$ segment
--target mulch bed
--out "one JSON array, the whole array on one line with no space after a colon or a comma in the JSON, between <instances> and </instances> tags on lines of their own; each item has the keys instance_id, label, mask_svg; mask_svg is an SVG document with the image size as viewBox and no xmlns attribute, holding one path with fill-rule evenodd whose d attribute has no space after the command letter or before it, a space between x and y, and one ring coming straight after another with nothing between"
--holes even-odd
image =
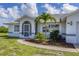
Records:
<instances>
[{"instance_id":1,"label":"mulch bed","mask_svg":"<svg viewBox=\"0 0 79 59\"><path fill-rule=\"evenodd\" d=\"M25 41L27 41L38 44L47 45L58 46L68 48L74 48L73 44L62 42L52 42L48 41L44 43L42 43L36 40L30 39L27 40L26 38Z\"/></svg>"}]
</instances>

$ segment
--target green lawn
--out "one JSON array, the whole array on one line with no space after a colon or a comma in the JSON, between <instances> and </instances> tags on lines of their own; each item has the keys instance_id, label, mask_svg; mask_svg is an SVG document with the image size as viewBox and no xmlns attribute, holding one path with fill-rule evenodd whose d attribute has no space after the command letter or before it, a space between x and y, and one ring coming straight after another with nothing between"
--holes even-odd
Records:
<instances>
[{"instance_id":1,"label":"green lawn","mask_svg":"<svg viewBox=\"0 0 79 59\"><path fill-rule=\"evenodd\" d=\"M3 33L0 33L0 55L3 56L1 55L6 56L30 56L34 55L32 56L39 55L44 56L42 55L51 56L63 55L61 56L67 55L67 56L71 55L72 56L79 55L79 53L65 52L58 51L52 50L42 49L29 46L23 45L17 42L17 38L9 38L8 39L7 34Z\"/></svg>"}]
</instances>

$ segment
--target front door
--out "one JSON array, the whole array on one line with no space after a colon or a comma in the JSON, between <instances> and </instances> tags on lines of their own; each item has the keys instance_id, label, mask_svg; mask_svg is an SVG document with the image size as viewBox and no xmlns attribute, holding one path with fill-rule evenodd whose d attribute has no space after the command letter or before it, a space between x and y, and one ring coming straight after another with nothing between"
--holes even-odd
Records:
<instances>
[{"instance_id":1,"label":"front door","mask_svg":"<svg viewBox=\"0 0 79 59\"><path fill-rule=\"evenodd\" d=\"M28 37L30 34L30 24L24 24L22 29L24 30L22 32L25 37Z\"/></svg>"}]
</instances>

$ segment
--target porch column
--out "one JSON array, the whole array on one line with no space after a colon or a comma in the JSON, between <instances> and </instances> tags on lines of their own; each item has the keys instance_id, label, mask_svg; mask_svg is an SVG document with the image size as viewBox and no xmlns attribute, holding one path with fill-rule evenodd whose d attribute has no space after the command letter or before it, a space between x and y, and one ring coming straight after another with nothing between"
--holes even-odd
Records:
<instances>
[{"instance_id":1,"label":"porch column","mask_svg":"<svg viewBox=\"0 0 79 59\"><path fill-rule=\"evenodd\" d=\"M31 28L32 26L31 31L31 38L34 38L35 34L35 25L34 21L31 21Z\"/></svg>"},{"instance_id":2,"label":"porch column","mask_svg":"<svg viewBox=\"0 0 79 59\"><path fill-rule=\"evenodd\" d=\"M19 26L19 35L21 39L22 37L22 23L20 21Z\"/></svg>"}]
</instances>

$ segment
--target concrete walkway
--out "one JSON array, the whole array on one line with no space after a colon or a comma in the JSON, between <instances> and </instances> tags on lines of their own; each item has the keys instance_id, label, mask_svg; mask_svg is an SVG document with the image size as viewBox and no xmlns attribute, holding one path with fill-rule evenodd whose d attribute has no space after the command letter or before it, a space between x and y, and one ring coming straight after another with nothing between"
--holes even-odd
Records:
<instances>
[{"instance_id":1,"label":"concrete walkway","mask_svg":"<svg viewBox=\"0 0 79 59\"><path fill-rule=\"evenodd\" d=\"M60 47L56 46L44 45L33 43L26 41L22 40L18 40L19 43L27 45L32 46L39 48L43 48L53 50L65 51L70 52L79 52L79 49L72 48L68 48Z\"/></svg>"}]
</instances>

